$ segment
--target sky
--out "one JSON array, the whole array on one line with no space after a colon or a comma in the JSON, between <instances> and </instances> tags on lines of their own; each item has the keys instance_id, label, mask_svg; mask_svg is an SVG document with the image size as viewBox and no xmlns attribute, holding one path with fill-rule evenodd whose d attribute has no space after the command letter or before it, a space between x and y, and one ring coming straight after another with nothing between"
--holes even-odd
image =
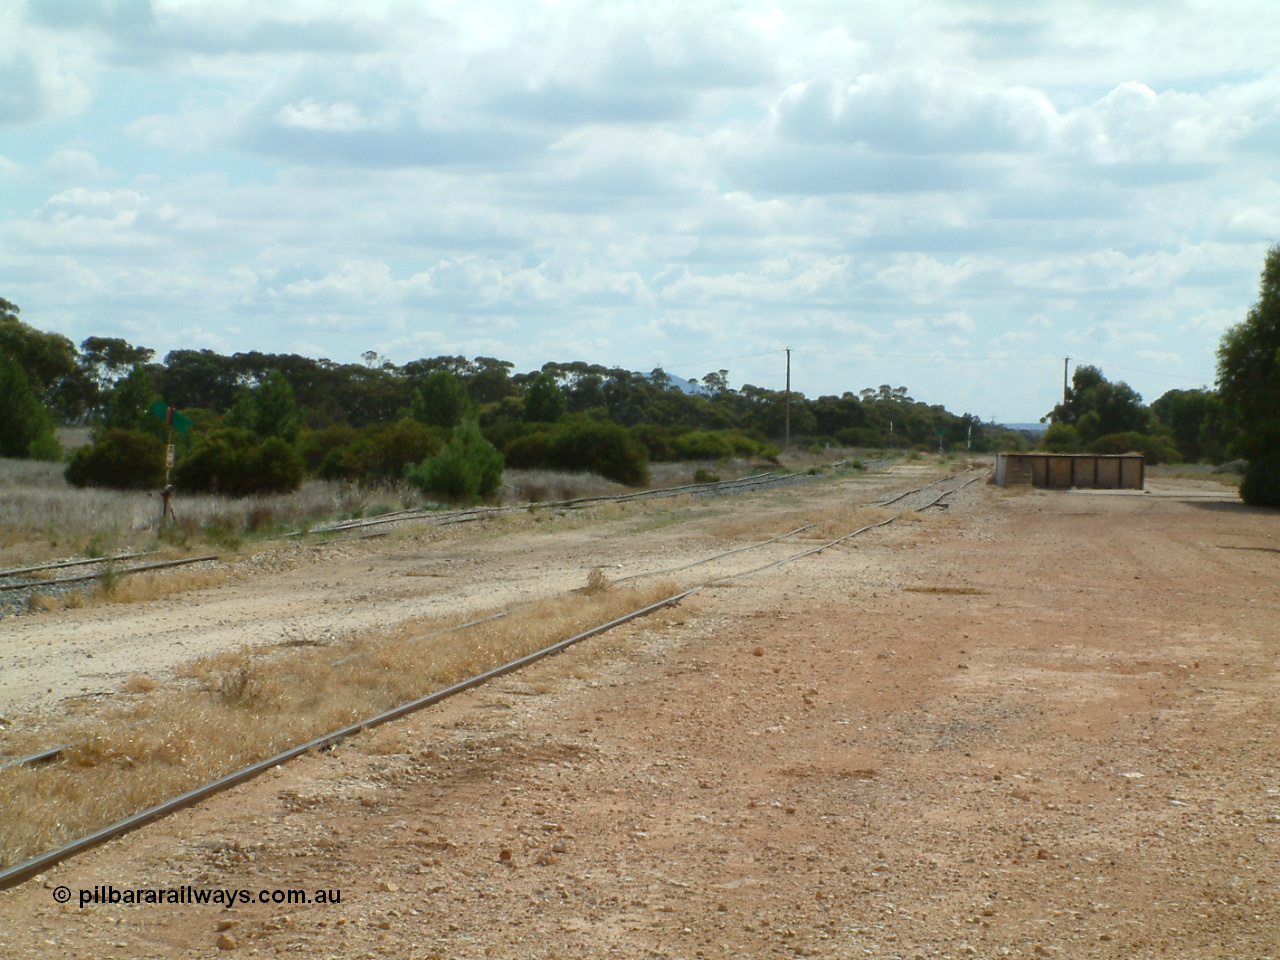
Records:
<instances>
[{"instance_id":1,"label":"sky","mask_svg":"<svg viewBox=\"0 0 1280 960\"><path fill-rule=\"evenodd\" d=\"M315 2L215 0L0 0L0 296L18 304L27 323L71 337L115 336L158 349L290 352L354 363L368 350L396 363L443 354L506 358L522 371L569 359L694 378L724 368L732 384L782 388L790 347L793 387L811 396L904 384L914 398L1005 422L1037 420L1061 397L1063 358L1096 365L1152 401L1167 390L1213 384L1217 340L1256 300L1264 252L1280 238L1280 13L1272 2L686 2Z\"/></svg>"}]
</instances>

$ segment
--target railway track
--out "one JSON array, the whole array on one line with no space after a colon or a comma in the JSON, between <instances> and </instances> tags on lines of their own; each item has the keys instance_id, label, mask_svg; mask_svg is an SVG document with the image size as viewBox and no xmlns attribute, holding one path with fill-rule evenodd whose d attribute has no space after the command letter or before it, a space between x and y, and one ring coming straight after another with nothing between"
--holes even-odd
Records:
<instances>
[{"instance_id":1,"label":"railway track","mask_svg":"<svg viewBox=\"0 0 1280 960\"><path fill-rule=\"evenodd\" d=\"M731 573L678 592L659 601L473 677L286 750L174 797L0 872L0 890L15 886L76 854L255 777L310 750L330 748L349 737L424 708L561 651L581 641L665 607L674 605L701 589L764 573L822 552L872 530L892 524L902 513L923 511L937 506L948 506L947 500L989 474L985 471L941 478L888 499L863 505L880 506L906 501L896 514L778 560L748 570ZM815 524L807 524L763 542L726 550L681 567L651 571L622 578L618 582L667 573L708 563L727 556L777 543L812 528ZM0 763L0 771L13 766L54 761L74 744L63 744ZM508 610L409 639L418 640L463 629L506 616L529 604L522 604ZM583 498L598 501L612 498Z\"/></svg>"},{"instance_id":2,"label":"railway track","mask_svg":"<svg viewBox=\"0 0 1280 960\"><path fill-rule=\"evenodd\" d=\"M267 538L263 542L300 538L309 535L339 534L392 524L423 522L436 526L482 521L533 509L578 510L609 503L621 503L686 495L715 496L757 491L768 487L805 482L813 478L806 474L771 473L733 480L683 485L628 493L496 507L481 507L447 511L417 509L324 525ZM0 594L49 589L56 590L100 579L107 570L115 577L221 560L229 554L212 554L119 567L115 566L119 562L160 555L158 551L121 554L99 558L76 558L20 568L0 571ZM50 577L34 580L28 579L32 573L95 566L96 571L65 577ZM379 533L321 541L327 543L385 535Z\"/></svg>"}]
</instances>

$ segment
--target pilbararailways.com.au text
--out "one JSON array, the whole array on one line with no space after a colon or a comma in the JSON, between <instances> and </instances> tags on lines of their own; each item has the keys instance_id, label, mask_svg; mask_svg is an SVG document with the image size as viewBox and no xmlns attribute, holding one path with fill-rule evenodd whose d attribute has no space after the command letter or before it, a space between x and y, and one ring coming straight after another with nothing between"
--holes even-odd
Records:
<instances>
[{"instance_id":1,"label":"pilbararailways.com.au text","mask_svg":"<svg viewBox=\"0 0 1280 960\"><path fill-rule=\"evenodd\" d=\"M340 904L342 891L338 889L268 889L256 890L225 888L208 888L185 885L169 888L147 887L131 887L117 888L113 885L78 889L79 907L95 905L206 905L221 906L227 909L240 905L261 904L307 905L314 904Z\"/></svg>"}]
</instances>

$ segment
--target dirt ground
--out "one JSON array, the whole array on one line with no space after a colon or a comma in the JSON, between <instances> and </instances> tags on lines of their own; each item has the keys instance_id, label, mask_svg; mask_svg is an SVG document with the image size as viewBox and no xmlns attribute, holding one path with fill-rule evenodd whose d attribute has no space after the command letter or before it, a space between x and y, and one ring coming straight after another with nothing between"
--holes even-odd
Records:
<instances>
[{"instance_id":1,"label":"dirt ground","mask_svg":"<svg viewBox=\"0 0 1280 960\"><path fill-rule=\"evenodd\" d=\"M1280 785L1276 701L1280 513L1250 510L1195 482L1166 480L1146 494L1006 492L975 483L945 516L908 518L817 556L696 594L678 607L622 627L520 673L288 766L51 870L45 877L0 894L0 957L314 956L351 958L506 957L1275 957L1280 955ZM340 904L207 904L79 905L80 892L110 885L120 890L342 891ZM726 542L723 514L700 527L650 528L667 536L645 561L711 552ZM819 510L852 490L832 483L767 510ZM578 566L609 558L609 539L582 527ZM638 562L634 539L617 562ZM70 888L71 903L55 903L56 887ZM741 570L776 556L764 550Z\"/></svg>"}]
</instances>

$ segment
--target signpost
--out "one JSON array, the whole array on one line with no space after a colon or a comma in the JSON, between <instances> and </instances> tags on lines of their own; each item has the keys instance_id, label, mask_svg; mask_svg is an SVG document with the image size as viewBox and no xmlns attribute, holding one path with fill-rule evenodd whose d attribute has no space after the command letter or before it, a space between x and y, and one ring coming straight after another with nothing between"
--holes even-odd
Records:
<instances>
[{"instance_id":1,"label":"signpost","mask_svg":"<svg viewBox=\"0 0 1280 960\"><path fill-rule=\"evenodd\" d=\"M162 402L156 401L149 410L153 415L165 421L168 429L165 464L165 480L162 492L163 502L162 514L160 521L162 526L166 516L176 520L171 507L173 488L169 481L170 471L175 461L174 432L176 430L184 434L189 434L193 425L192 421Z\"/></svg>"}]
</instances>

